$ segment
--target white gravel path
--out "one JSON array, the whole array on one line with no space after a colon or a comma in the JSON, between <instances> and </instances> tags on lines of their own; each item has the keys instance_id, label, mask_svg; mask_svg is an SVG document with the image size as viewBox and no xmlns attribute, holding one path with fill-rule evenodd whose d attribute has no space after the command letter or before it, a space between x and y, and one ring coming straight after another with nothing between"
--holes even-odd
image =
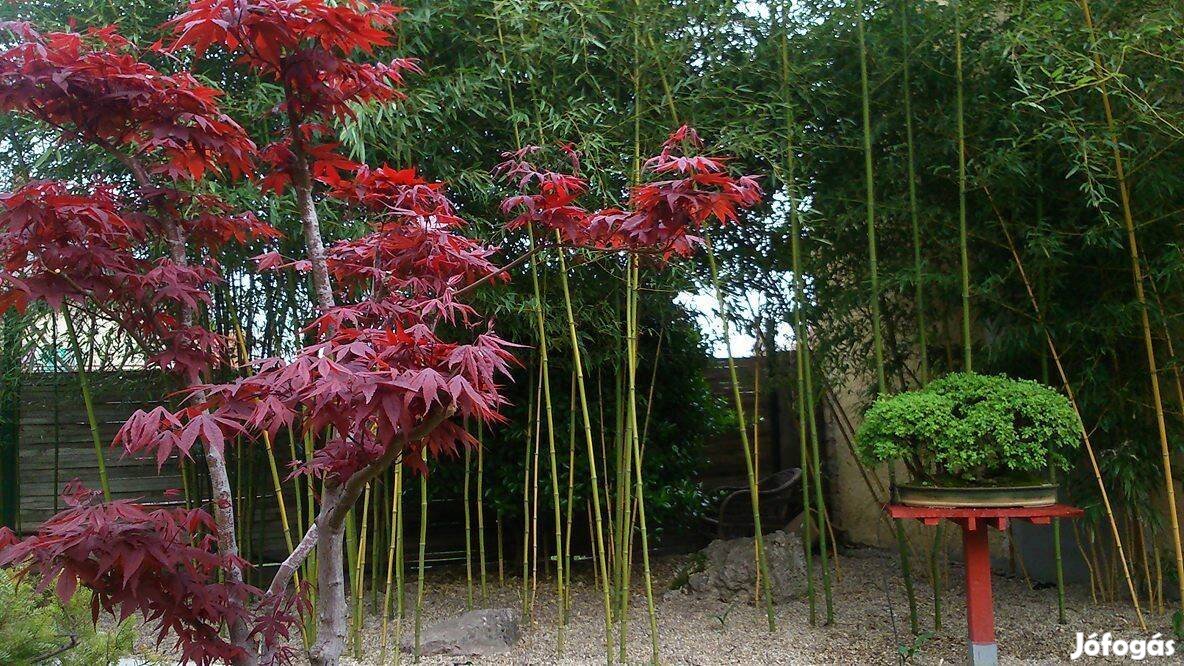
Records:
<instances>
[{"instance_id":1,"label":"white gravel path","mask_svg":"<svg viewBox=\"0 0 1184 666\"><path fill-rule=\"evenodd\" d=\"M913 642L907 634L907 609L895 559L883 550L856 549L840 557L841 580L834 590L835 622L829 626L810 627L805 598L777 606L777 631L768 632L763 607L744 603L731 605L665 590L688 556L660 557L655 564L655 594L659 597L658 616L662 663L669 664L898 664L898 646ZM1068 591L1068 623L1056 624L1056 589L1030 590L1022 579L998 575L994 578L997 634L1002 664L1066 664L1078 632L1113 631L1116 636L1147 637L1156 630L1171 634L1167 617L1150 616L1151 631L1142 633L1135 623L1133 610L1120 603L1093 605L1088 588L1073 586ZM577 571L573 614L563 658L557 656L553 581L539 580L534 614L519 645L511 652L485 659L424 658L424 664L595 664L604 662L603 600L587 578ZM960 664L965 662L965 627L960 566L951 567L949 589L944 593L944 630L920 642L912 664ZM424 624L458 614L465 609L465 583L462 571L439 571L429 575L425 597ZM647 664L650 654L648 622L640 572L636 572L629 637L629 662ZM373 619L367 622L361 660L346 663L380 664L381 624ZM517 578L497 587L495 574L486 607L519 607ZM922 629L932 629L932 592L924 575L918 581ZM414 575L409 571L408 600L413 603ZM402 630L410 633L413 624L407 619Z\"/></svg>"}]
</instances>

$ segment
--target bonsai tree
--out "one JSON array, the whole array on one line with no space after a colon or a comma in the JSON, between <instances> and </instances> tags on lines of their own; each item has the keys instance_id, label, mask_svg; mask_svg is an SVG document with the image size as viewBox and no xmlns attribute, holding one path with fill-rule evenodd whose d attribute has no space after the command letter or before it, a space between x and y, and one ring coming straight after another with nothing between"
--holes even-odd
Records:
<instances>
[{"instance_id":1,"label":"bonsai tree","mask_svg":"<svg viewBox=\"0 0 1184 666\"><path fill-rule=\"evenodd\" d=\"M869 463L903 461L916 482L937 485L990 485L1018 479L1030 480L1050 466L1064 470L1072 467L1067 453L1079 444L1081 427L1069 401L1057 392L1034 381L1012 379L1005 376L955 373L933 382L925 388L880 399L868 410L856 436L860 458Z\"/></svg>"}]
</instances>

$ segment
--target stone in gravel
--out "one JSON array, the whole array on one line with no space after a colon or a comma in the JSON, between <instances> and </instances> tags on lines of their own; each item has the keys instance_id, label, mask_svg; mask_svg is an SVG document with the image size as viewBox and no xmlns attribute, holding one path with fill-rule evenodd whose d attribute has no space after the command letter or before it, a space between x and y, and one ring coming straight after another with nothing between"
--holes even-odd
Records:
<instances>
[{"instance_id":1,"label":"stone in gravel","mask_svg":"<svg viewBox=\"0 0 1184 666\"><path fill-rule=\"evenodd\" d=\"M517 644L520 636L520 611L508 608L472 610L456 617L446 619L430 625L422 631L420 655L477 656L487 656L509 651ZM414 648L414 636L403 638L403 651L412 652Z\"/></svg>"},{"instance_id":2,"label":"stone in gravel","mask_svg":"<svg viewBox=\"0 0 1184 666\"><path fill-rule=\"evenodd\" d=\"M687 586L692 593L725 601L731 601L740 597L752 598L756 579L757 568L752 537L712 541L700 554L701 570L689 576ZM800 597L806 590L805 571L802 544L798 536L783 531L766 534L764 539L770 577L770 586L774 601L780 603Z\"/></svg>"}]
</instances>

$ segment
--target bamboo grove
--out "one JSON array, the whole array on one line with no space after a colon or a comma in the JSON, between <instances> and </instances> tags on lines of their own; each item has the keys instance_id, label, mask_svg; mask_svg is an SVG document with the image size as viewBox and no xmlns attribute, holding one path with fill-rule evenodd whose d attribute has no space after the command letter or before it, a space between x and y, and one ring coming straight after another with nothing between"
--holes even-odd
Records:
<instances>
[{"instance_id":1,"label":"bamboo grove","mask_svg":"<svg viewBox=\"0 0 1184 666\"><path fill-rule=\"evenodd\" d=\"M370 482L347 522L351 649L358 651L367 618L381 618L383 658L398 660L405 631L418 651L430 553L449 547L463 553L467 608L479 607L511 586L525 619L554 628L555 654L564 654L574 590L594 587L603 613L605 661L661 660L652 553L682 517L702 510L704 491L692 481L707 438L737 429L749 484L755 487L758 405L744 403L732 353L735 333L753 333L765 363L792 357L791 372L766 374L794 396L810 622L830 623L843 599L834 593L836 554L843 534L821 414L846 421L837 393L854 388L861 404L957 370L991 371L1041 380L1068 395L1084 424L1085 455L1063 481L1088 519L1055 528L1059 570L1062 531L1073 530L1097 600L1131 602L1150 625L1179 610L1169 586L1184 585L1184 560L1174 494L1184 420L1180 349L1184 348L1184 195L1178 178L1184 158L1184 10L1170 2L817 0L767 2L631 0L405 2L396 54L416 55L424 70L397 103L365 106L332 129L356 161L416 163L442 181L504 260L522 256L507 290L476 292L482 310L496 314L503 336L524 345L502 427L469 426L482 445L415 478L398 466ZM766 200L739 224L711 230L704 253L660 267L644 259L559 247L540 229L508 230L498 205L507 189L490 168L524 145L574 144L591 181L588 197L608 206L644 179L643 162L683 122L693 126L745 173L761 173ZM290 353L302 344L301 320L316 294L292 275L254 273L249 249L220 258L228 278L206 314L210 328L236 337L242 359ZM288 431L259 452L230 459L242 550L248 557L267 548L254 529L274 514L289 548L315 517L320 491L308 477L287 478L283 462L311 457L315 442ZM131 342L105 339L83 305L58 318L5 316L5 390L18 385L12 369L31 355L73 372L99 449L88 374L135 356ZM949 534L884 526L900 570L912 632L940 627ZM175 8L169 0L141 0L126 7L76 0L5 7L0 13L46 25L119 23L126 36L146 41ZM102 155L67 153L20 118L4 117L7 181L119 170ZM239 104L230 111L251 133L269 132L269 83L224 73L212 62L201 72ZM294 197L262 199L250 186L218 186L220 195L258 213L284 232L280 247L301 247ZM729 400L715 398L704 379L707 350L714 343L731 365ZM757 595L772 631L777 623L762 544L759 507L754 502L755 552L764 586ZM701 333L683 293L703 293L715 302L712 329ZM179 470L188 503L208 497L208 478L191 463ZM895 470L864 470L869 496L879 501ZM326 212L325 236L346 239L361 231ZM462 524L463 544L432 544L438 525ZM309 560L297 575L307 582L317 569Z\"/></svg>"}]
</instances>

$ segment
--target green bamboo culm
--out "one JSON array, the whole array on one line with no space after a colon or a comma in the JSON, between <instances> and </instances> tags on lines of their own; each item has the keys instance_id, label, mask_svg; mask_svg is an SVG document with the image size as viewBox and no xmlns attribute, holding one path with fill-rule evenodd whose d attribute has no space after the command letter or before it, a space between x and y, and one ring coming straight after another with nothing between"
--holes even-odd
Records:
<instances>
[{"instance_id":1,"label":"green bamboo culm","mask_svg":"<svg viewBox=\"0 0 1184 666\"><path fill-rule=\"evenodd\" d=\"M929 369L927 327L925 312L925 277L917 194L917 178L915 160L914 125L912 112L910 19L913 5L907 0L902 0L900 7L902 54L902 95L906 134L906 159L909 209L912 241L914 282L914 306L916 310L916 319L918 354L918 378L922 387L929 382ZM930 559L930 572L933 594L933 619L935 632L942 629L942 563L944 556L944 523L939 522L934 531Z\"/></svg>"},{"instance_id":2,"label":"green bamboo culm","mask_svg":"<svg viewBox=\"0 0 1184 666\"><path fill-rule=\"evenodd\" d=\"M954 18L954 35L956 78L956 111L959 195L959 241L962 311L963 371L973 372L970 300L967 207L966 199L967 185L965 142L964 88L962 48L960 0L952 0L951 4Z\"/></svg>"},{"instance_id":3,"label":"green bamboo culm","mask_svg":"<svg viewBox=\"0 0 1184 666\"><path fill-rule=\"evenodd\" d=\"M1159 373L1144 286L1144 279L1125 166L1120 140L1108 91L1102 83L1096 84L1101 97L1120 199L1133 285L1140 314L1140 320L1161 452L1165 494L1173 544L1178 591L1181 606L1177 611L1177 620L1184 623L1184 547L1181 542L1181 531L1176 501L1174 477L1172 471L1171 452L1159 379ZM1090 38L1091 58L1099 81L1106 79L1098 41L1097 30L1093 21L1089 0L1080 0L1085 26Z\"/></svg>"},{"instance_id":4,"label":"green bamboo culm","mask_svg":"<svg viewBox=\"0 0 1184 666\"><path fill-rule=\"evenodd\" d=\"M562 526L562 509L560 501L560 482L556 455L555 434L547 348L547 335L543 311L542 292L540 288L536 254L532 257L531 264L532 283L535 295L536 327L539 338L539 355L542 377L543 402L546 422L549 465L552 492L554 551L558 555L562 553L563 545ZM558 619L557 636L557 655L562 656L565 650L566 614L561 612ZM561 603L565 596L565 586L564 573L561 559L557 559L556 576L557 600ZM531 251L536 250L536 241L533 227L528 225Z\"/></svg>"},{"instance_id":5,"label":"green bamboo culm","mask_svg":"<svg viewBox=\"0 0 1184 666\"><path fill-rule=\"evenodd\" d=\"M576 462L575 457L576 445L576 420L578 415L577 408L575 374L573 369L570 378L568 448L568 467L565 528L564 533L565 540L562 560L566 576L567 584L561 610L566 616L565 623L570 621L572 602L572 594L571 573L573 560L572 555L572 538L575 503L574 491L575 487Z\"/></svg>"},{"instance_id":6,"label":"green bamboo culm","mask_svg":"<svg viewBox=\"0 0 1184 666\"><path fill-rule=\"evenodd\" d=\"M481 597L483 603L488 601L486 561L485 532L483 491L484 493L484 458L483 454L484 444L483 421L477 420L477 475L476 482L476 513L477 525L479 570Z\"/></svg>"},{"instance_id":7,"label":"green bamboo culm","mask_svg":"<svg viewBox=\"0 0 1184 666\"><path fill-rule=\"evenodd\" d=\"M1064 625L1067 621L1066 612L1063 561L1062 545L1061 541L1062 525L1059 518L1053 518L1052 523L1052 531L1057 599L1058 623ZM1050 385L1050 372L1047 351L1042 349L1040 360L1042 384ZM1049 482L1055 485L1057 481L1057 472L1050 459L1049 474ZM1042 200L1037 198L1037 215L1038 221L1042 216Z\"/></svg>"},{"instance_id":8,"label":"green bamboo culm","mask_svg":"<svg viewBox=\"0 0 1184 666\"><path fill-rule=\"evenodd\" d=\"M419 481L420 501L419 530L418 557L418 573L416 602L414 610L414 648L413 652L415 663L419 662L421 654L422 614L425 586L427 521L428 513L427 452L426 445L421 454L425 469L420 475Z\"/></svg>"},{"instance_id":9,"label":"green bamboo culm","mask_svg":"<svg viewBox=\"0 0 1184 666\"><path fill-rule=\"evenodd\" d=\"M856 21L859 50L863 146L865 173L866 215L868 246L868 259L871 291L870 305L878 395L886 395L888 390L885 374L883 340L881 328L880 296L875 229L875 199L867 57L864 17L864 6L862 0L856 0ZM912 576L907 542L902 523L894 520L894 529L900 561L900 565L908 603L911 631L915 634L919 633L919 626L916 599ZM888 470L890 484L895 484L895 471L890 464Z\"/></svg>"},{"instance_id":10,"label":"green bamboo culm","mask_svg":"<svg viewBox=\"0 0 1184 666\"><path fill-rule=\"evenodd\" d=\"M629 622L629 609L632 563L633 527L635 516L632 477L632 466L634 455L635 420L631 418L635 407L635 387L632 380L635 292L633 278L634 257L630 256L625 266L623 343L625 347L625 363L624 374L618 376L618 386L623 385L626 402L617 401L618 422L624 427L618 428L617 445L617 546L616 565L617 573L619 662L628 663L627 649ZM632 143L631 185L638 186L641 179L641 147L640 124L642 108L640 92L641 82L641 69L639 43L640 0L634 0L632 23L633 65L631 75L633 84Z\"/></svg>"},{"instance_id":11,"label":"green bamboo culm","mask_svg":"<svg viewBox=\"0 0 1184 666\"><path fill-rule=\"evenodd\" d=\"M833 624L834 620L833 595L830 571L828 518L822 485L821 451L816 413L815 392L813 381L812 356L807 337L803 337L800 344L804 390L801 394L807 417L808 430L810 434L811 454L811 476L814 495L815 512L817 519L821 573L827 625ZM797 292L804 298L804 276L800 270L796 270ZM793 242L800 243L798 234L794 234ZM803 324L802 333L807 333Z\"/></svg>"},{"instance_id":12,"label":"green bamboo culm","mask_svg":"<svg viewBox=\"0 0 1184 666\"><path fill-rule=\"evenodd\" d=\"M616 440L616 479L617 499L615 571L615 589L617 597L616 615L618 623L618 661L627 663L628 623L632 566L633 514L632 457L632 435L631 422L628 416L628 371L627 367L632 303L631 290L631 271L627 263L625 271L624 290L625 313L621 321L622 327L621 343L625 365L617 364L619 393L623 398L615 401L618 417L618 424Z\"/></svg>"},{"instance_id":13,"label":"green bamboo culm","mask_svg":"<svg viewBox=\"0 0 1184 666\"><path fill-rule=\"evenodd\" d=\"M538 254L532 254L530 265L534 303L536 332L539 340L538 350L541 376L542 397L546 419L549 459L552 482L552 499L553 503L555 550L557 554L562 552L562 527L558 472L556 461L551 390L549 378L549 362L542 294L539 279ZM500 54L504 71L508 69L508 64L500 18L500 6L494 9ZM523 618L529 617L530 604L527 586L527 547L524 543ZM561 656L564 652L566 628L566 614L560 613L557 631L557 654ZM557 596L561 603L565 597L565 582L563 568L559 565L556 578ZM516 116L515 99L509 80L504 81L511 116ZM512 123L515 147L522 149L522 139L516 118ZM529 225L527 229L532 253L536 250L536 240L533 226ZM529 531L528 513L524 513L524 524ZM529 444L527 465L529 469ZM539 418L536 410L535 418Z\"/></svg>"},{"instance_id":14,"label":"green bamboo culm","mask_svg":"<svg viewBox=\"0 0 1184 666\"><path fill-rule=\"evenodd\" d=\"M523 530L521 551L522 563L521 587L519 591L522 617L527 621L530 617L531 602L529 586L530 581L531 493L532 450L535 443L535 433L538 421L538 412L542 398L541 378L536 382L535 373L531 373L527 393L531 398L527 406L527 413L522 484L522 498ZM541 374L541 363L538 367Z\"/></svg>"},{"instance_id":15,"label":"green bamboo culm","mask_svg":"<svg viewBox=\"0 0 1184 666\"><path fill-rule=\"evenodd\" d=\"M359 541L356 509L356 505L347 512L345 529L346 533L346 562L350 586L346 597L352 602L357 586L357 579L359 556ZM347 629L348 635L348 644L353 644L355 634L354 629L355 623L354 619L355 614L351 613Z\"/></svg>"},{"instance_id":16,"label":"green bamboo culm","mask_svg":"<svg viewBox=\"0 0 1184 666\"><path fill-rule=\"evenodd\" d=\"M474 602L474 588L472 554L472 533L470 498L471 450L466 447L464 455L463 500L464 507L465 553L466 583L466 610L472 610Z\"/></svg>"},{"instance_id":17,"label":"green bamboo culm","mask_svg":"<svg viewBox=\"0 0 1184 666\"><path fill-rule=\"evenodd\" d=\"M386 663L389 629L389 622L391 618L391 607L392 585L394 577L396 554L396 548L401 550L402 502L402 462L396 465L391 495L391 523L394 533L388 541L387 565L385 586L382 611L382 629L380 655L380 663ZM399 593L399 607L397 622L402 618L402 590L400 586ZM396 656L401 650L396 641Z\"/></svg>"},{"instance_id":18,"label":"green bamboo culm","mask_svg":"<svg viewBox=\"0 0 1184 666\"><path fill-rule=\"evenodd\" d=\"M539 276L538 254L534 253L530 261L530 268L534 301L535 325L538 338L538 355L541 379L542 401L541 409L536 409L535 418L539 418L540 410L545 416L545 423L547 434L548 457L551 480L555 552L562 553L562 522L553 412L549 369L548 338L544 314L544 306ZM557 655L562 656L564 652L566 627L564 616L561 612L557 629ZM556 580L557 599L562 600L565 596L564 590L565 586L564 573L561 566L557 568ZM531 253L537 252L537 243L533 226L527 225ZM516 142L520 144L520 139L515 129ZM537 483L538 470L536 464L535 477ZM537 460L539 454L536 448L534 455Z\"/></svg>"},{"instance_id":19,"label":"green bamboo culm","mask_svg":"<svg viewBox=\"0 0 1184 666\"><path fill-rule=\"evenodd\" d=\"M357 546L358 550L353 579L353 597L352 620L350 630L352 647L356 659L361 656L361 628L364 622L365 613L363 599L365 584L364 576L366 561L366 550L369 532L367 528L370 510L371 487L369 482L364 489L363 498L363 508L360 526L360 534Z\"/></svg>"},{"instance_id":20,"label":"green bamboo culm","mask_svg":"<svg viewBox=\"0 0 1184 666\"><path fill-rule=\"evenodd\" d=\"M649 555L648 530L646 520L640 437L637 415L636 384L636 372L638 361L638 335L639 325L638 310L640 274L637 257L630 257L630 295L633 303L630 312L628 359L629 400L628 405L630 425L632 453L635 475L635 491L642 552L643 573L651 638L651 656L652 664L659 664L660 647Z\"/></svg>"},{"instance_id":21,"label":"green bamboo culm","mask_svg":"<svg viewBox=\"0 0 1184 666\"><path fill-rule=\"evenodd\" d=\"M306 483L307 514L309 523L315 520L316 513L314 482L312 475L305 475ZM302 438L306 465L311 465L314 457L314 433L310 430L306 430ZM306 559L306 580L315 580L317 561L315 548ZM309 605L310 617L316 617L317 601L317 594L316 587L312 586L309 592ZM309 639L315 642L317 627L317 622L308 622Z\"/></svg>"},{"instance_id":22,"label":"green bamboo culm","mask_svg":"<svg viewBox=\"0 0 1184 666\"><path fill-rule=\"evenodd\" d=\"M110 502L112 498L99 427L95 412L93 398L86 370L87 364L80 343L73 318L69 308L64 306L61 311L73 355L75 360L78 383L83 400L93 447L95 452L100 486L104 502Z\"/></svg>"},{"instance_id":23,"label":"green bamboo culm","mask_svg":"<svg viewBox=\"0 0 1184 666\"><path fill-rule=\"evenodd\" d=\"M603 517L593 435L583 366L575 320L568 277L565 251L561 247L557 250L560 283L564 298L565 313L579 398L581 418L589 467L590 488L592 493L593 523L596 551L598 558L604 610L606 661L612 663L612 604L603 525ZM561 241L559 232L555 231L556 240Z\"/></svg>"},{"instance_id":24,"label":"green bamboo culm","mask_svg":"<svg viewBox=\"0 0 1184 666\"><path fill-rule=\"evenodd\" d=\"M753 456L748 439L744 408L734 357L731 351L730 329L726 304L710 237L704 232L704 242L711 278L715 293L720 316L734 403L739 423L739 431L745 462L754 523L754 539L756 544L758 565L769 631L776 631L776 623L770 584L770 578L760 517L759 502L759 489L755 476Z\"/></svg>"},{"instance_id":25,"label":"green bamboo culm","mask_svg":"<svg viewBox=\"0 0 1184 666\"><path fill-rule=\"evenodd\" d=\"M901 2L901 26L903 61L902 66L902 96L906 133L906 158L908 189L908 202L911 226L914 276L914 306L916 310L919 364L919 381L923 385L929 382L929 369L927 327L925 315L925 283L919 214L917 199L917 178L915 160L914 128L911 98L911 69L910 10L912 3L907 0Z\"/></svg>"},{"instance_id":26,"label":"green bamboo culm","mask_svg":"<svg viewBox=\"0 0 1184 666\"><path fill-rule=\"evenodd\" d=\"M1058 624L1067 624L1065 597L1065 587L1061 538L1062 532L1062 521L1058 518L1053 518L1052 524L1055 576L1057 592ZM1038 228L1044 221L1044 192L1041 180L1042 165L1038 155L1036 168L1037 178L1037 190L1035 202L1035 217ZM1040 359L1041 380L1044 385L1051 385L1051 379L1048 354L1047 349L1042 348ZM1047 282L1042 271L1037 275L1041 302L1047 302ZM1058 476L1050 458L1049 473L1049 482L1056 485Z\"/></svg>"},{"instance_id":27,"label":"green bamboo culm","mask_svg":"<svg viewBox=\"0 0 1184 666\"><path fill-rule=\"evenodd\" d=\"M783 27L780 44L781 70L785 112L786 151L785 156L785 181L788 211L791 224L791 255L794 280L794 336L795 342L800 455L802 463L803 520L803 542L806 556L807 592L810 625L815 625L817 621L816 591L814 587L812 518L811 509L811 480L818 480L817 489L821 490L816 450L811 457L808 441L817 447L817 436L808 437L807 423L813 421L812 393L806 373L810 371L810 352L803 314L806 299L801 254L801 225L797 209L795 141L796 121L790 94L789 32L789 2L782 2ZM822 572L827 623L834 621L826 543L826 530L822 523L823 510L820 502L817 510L821 548ZM809 462L813 456L813 467Z\"/></svg>"}]
</instances>

